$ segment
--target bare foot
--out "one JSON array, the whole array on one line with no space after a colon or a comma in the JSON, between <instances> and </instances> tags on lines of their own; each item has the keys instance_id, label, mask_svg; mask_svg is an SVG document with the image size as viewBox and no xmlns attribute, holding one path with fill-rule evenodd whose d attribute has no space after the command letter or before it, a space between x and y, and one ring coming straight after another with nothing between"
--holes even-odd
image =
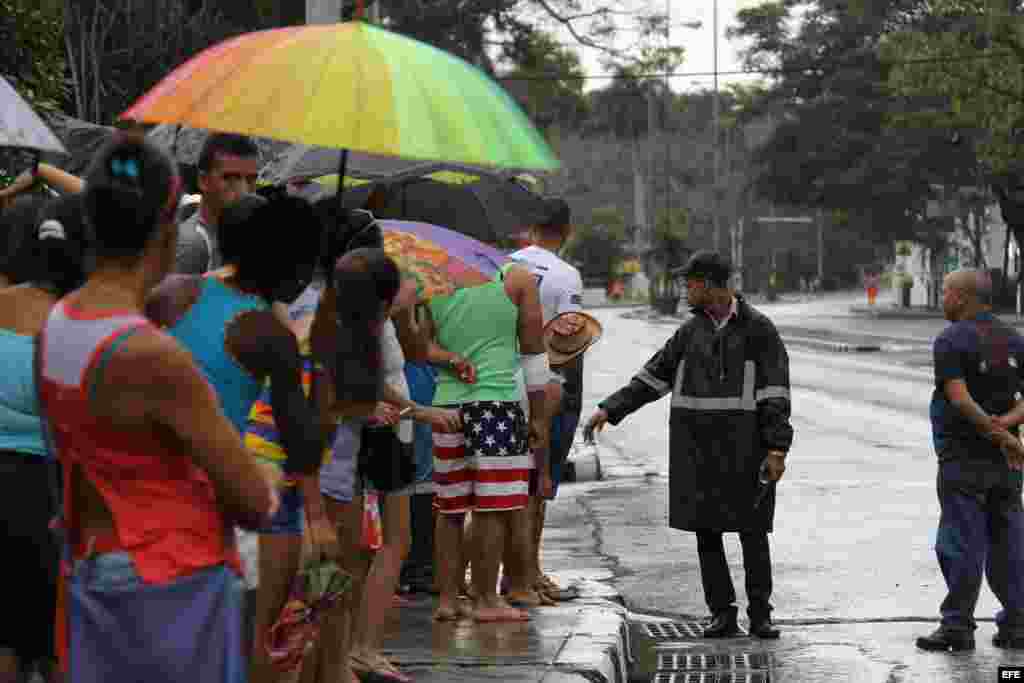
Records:
<instances>
[{"instance_id":1,"label":"bare foot","mask_svg":"<svg viewBox=\"0 0 1024 683\"><path fill-rule=\"evenodd\" d=\"M508 604L515 607L540 607L543 603L541 597L536 591L528 590L510 590L504 597Z\"/></svg>"},{"instance_id":2,"label":"bare foot","mask_svg":"<svg viewBox=\"0 0 1024 683\"><path fill-rule=\"evenodd\" d=\"M512 622L516 623L528 621L530 618L528 614L522 610L509 607L509 608L494 607L492 608L474 609L474 620L480 623L487 623Z\"/></svg>"},{"instance_id":3,"label":"bare foot","mask_svg":"<svg viewBox=\"0 0 1024 683\"><path fill-rule=\"evenodd\" d=\"M459 618L459 614L457 608L448 605L438 606L434 614L434 619L438 621L454 621Z\"/></svg>"}]
</instances>

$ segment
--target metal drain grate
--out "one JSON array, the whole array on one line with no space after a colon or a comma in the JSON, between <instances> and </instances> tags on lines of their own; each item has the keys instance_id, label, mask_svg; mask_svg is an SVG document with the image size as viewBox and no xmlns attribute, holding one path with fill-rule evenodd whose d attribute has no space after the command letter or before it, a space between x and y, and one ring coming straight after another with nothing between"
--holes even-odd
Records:
<instances>
[{"instance_id":1,"label":"metal drain grate","mask_svg":"<svg viewBox=\"0 0 1024 683\"><path fill-rule=\"evenodd\" d=\"M686 641L698 639L703 639L703 627L701 623L696 621L689 621L685 622L673 622L651 623L645 624L647 636L658 642L669 641ZM738 637L742 637L747 634L742 630Z\"/></svg>"},{"instance_id":2,"label":"metal drain grate","mask_svg":"<svg viewBox=\"0 0 1024 683\"><path fill-rule=\"evenodd\" d=\"M719 670L729 671L765 669L769 668L770 662L769 655L765 653L706 654L659 653L657 671L696 671Z\"/></svg>"},{"instance_id":3,"label":"metal drain grate","mask_svg":"<svg viewBox=\"0 0 1024 683\"><path fill-rule=\"evenodd\" d=\"M770 683L768 672L670 672L658 672L652 680L652 683Z\"/></svg>"}]
</instances>

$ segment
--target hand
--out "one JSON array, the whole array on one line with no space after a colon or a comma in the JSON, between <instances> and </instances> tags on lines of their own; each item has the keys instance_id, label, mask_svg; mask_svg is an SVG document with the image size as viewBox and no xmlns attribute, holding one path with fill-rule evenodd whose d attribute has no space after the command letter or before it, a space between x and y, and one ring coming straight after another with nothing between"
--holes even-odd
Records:
<instances>
[{"instance_id":1,"label":"hand","mask_svg":"<svg viewBox=\"0 0 1024 683\"><path fill-rule=\"evenodd\" d=\"M595 443L595 432L599 435L607 423L609 417L607 412L599 407L584 426L583 435L585 443Z\"/></svg>"},{"instance_id":2,"label":"hand","mask_svg":"<svg viewBox=\"0 0 1024 683\"><path fill-rule=\"evenodd\" d=\"M271 463L261 461L257 461L257 466L269 490L271 499L271 505L267 515L267 520L273 519L279 511L281 503L280 493L279 492L284 483L285 478L282 470L277 466Z\"/></svg>"},{"instance_id":3,"label":"hand","mask_svg":"<svg viewBox=\"0 0 1024 683\"><path fill-rule=\"evenodd\" d=\"M773 450L768 452L765 464L766 474L769 481L776 482L782 478L786 468L785 463L785 453L781 451Z\"/></svg>"},{"instance_id":4,"label":"hand","mask_svg":"<svg viewBox=\"0 0 1024 683\"><path fill-rule=\"evenodd\" d=\"M378 402L376 408L369 418L370 425L382 425L395 426L399 421L399 411L392 404L384 402Z\"/></svg>"},{"instance_id":5,"label":"hand","mask_svg":"<svg viewBox=\"0 0 1024 683\"><path fill-rule=\"evenodd\" d=\"M551 321L551 327L559 334L565 336L572 336L581 330L585 324L585 320L580 316L574 313L567 313L557 317Z\"/></svg>"},{"instance_id":6,"label":"hand","mask_svg":"<svg viewBox=\"0 0 1024 683\"><path fill-rule=\"evenodd\" d=\"M991 416L991 424L994 430L1009 430L1010 427L1014 426L1008 414L1005 415Z\"/></svg>"},{"instance_id":7,"label":"hand","mask_svg":"<svg viewBox=\"0 0 1024 683\"><path fill-rule=\"evenodd\" d=\"M539 495L546 500L552 500L554 497L554 490L553 481L549 473L543 473L541 477L539 485Z\"/></svg>"},{"instance_id":8,"label":"hand","mask_svg":"<svg viewBox=\"0 0 1024 683\"><path fill-rule=\"evenodd\" d=\"M475 384L477 379L476 370L473 364L459 354L454 354L449 362L449 366L462 383L471 384Z\"/></svg>"},{"instance_id":9,"label":"hand","mask_svg":"<svg viewBox=\"0 0 1024 683\"><path fill-rule=\"evenodd\" d=\"M417 421L427 423L441 431L447 433L456 433L462 429L462 421L460 412L456 410L431 407L424 407L417 409L415 414Z\"/></svg>"},{"instance_id":10,"label":"hand","mask_svg":"<svg viewBox=\"0 0 1024 683\"><path fill-rule=\"evenodd\" d=\"M337 532L334 526L323 514L309 518L308 526L311 544L315 554L319 559L338 560L341 556L340 545Z\"/></svg>"},{"instance_id":11,"label":"hand","mask_svg":"<svg viewBox=\"0 0 1024 683\"><path fill-rule=\"evenodd\" d=\"M260 470L261 474L270 487L277 491L283 488L285 483L285 476L281 468L274 464L269 462L257 460L256 463Z\"/></svg>"}]
</instances>

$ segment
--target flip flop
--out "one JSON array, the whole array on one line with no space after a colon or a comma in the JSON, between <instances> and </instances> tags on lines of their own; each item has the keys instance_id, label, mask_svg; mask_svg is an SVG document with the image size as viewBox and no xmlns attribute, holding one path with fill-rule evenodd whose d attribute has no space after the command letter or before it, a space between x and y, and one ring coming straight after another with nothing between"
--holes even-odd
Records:
<instances>
[{"instance_id":1,"label":"flip flop","mask_svg":"<svg viewBox=\"0 0 1024 683\"><path fill-rule=\"evenodd\" d=\"M356 655L349 654L349 663L351 671L364 683L412 683L413 679L395 670L386 670L376 669L366 660Z\"/></svg>"},{"instance_id":2,"label":"flip flop","mask_svg":"<svg viewBox=\"0 0 1024 683\"><path fill-rule=\"evenodd\" d=\"M488 608L487 613L481 615L481 610L475 610L473 618L477 623L516 623L530 620L530 616L521 610L513 608Z\"/></svg>"}]
</instances>

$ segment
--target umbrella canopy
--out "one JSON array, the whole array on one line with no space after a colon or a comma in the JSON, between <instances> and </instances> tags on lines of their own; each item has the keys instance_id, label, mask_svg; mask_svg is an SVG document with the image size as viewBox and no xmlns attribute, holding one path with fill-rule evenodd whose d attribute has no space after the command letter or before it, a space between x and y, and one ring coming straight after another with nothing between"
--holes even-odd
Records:
<instances>
[{"instance_id":1,"label":"umbrella canopy","mask_svg":"<svg viewBox=\"0 0 1024 683\"><path fill-rule=\"evenodd\" d=\"M0 147L17 148L66 154L66 150L60 141L29 105L1 75L0 77Z\"/></svg>"},{"instance_id":2,"label":"umbrella canopy","mask_svg":"<svg viewBox=\"0 0 1024 683\"><path fill-rule=\"evenodd\" d=\"M480 285L491 281L502 266L511 260L497 249L466 236L438 226L419 222L386 219L377 221L383 231L385 252L393 259L405 274L417 280L419 297L422 302L437 296L447 296L462 288Z\"/></svg>"},{"instance_id":3,"label":"umbrella canopy","mask_svg":"<svg viewBox=\"0 0 1024 683\"><path fill-rule=\"evenodd\" d=\"M148 140L166 149L181 164L192 166L197 165L204 144L211 133L207 130L203 130L185 127L180 125L163 124L154 127L147 135ZM259 149L261 162L265 162L275 157L291 145L273 139L255 138L254 142Z\"/></svg>"},{"instance_id":4,"label":"umbrella canopy","mask_svg":"<svg viewBox=\"0 0 1024 683\"><path fill-rule=\"evenodd\" d=\"M510 238L547 218L543 198L529 190L515 178L455 164L430 164L384 180L391 191L388 203L382 207L375 207L374 212L377 217L420 221L442 226L485 242L493 243ZM351 207L362 207L378 183L347 186L345 204Z\"/></svg>"},{"instance_id":5,"label":"umbrella canopy","mask_svg":"<svg viewBox=\"0 0 1024 683\"><path fill-rule=\"evenodd\" d=\"M342 150L296 144L292 144L269 160L260 173L260 181L278 185L297 178L316 178L337 173L340 165ZM349 152L347 160L346 171L347 175L362 179L370 179L383 178L401 173L422 165L424 162L396 157L370 154L359 152Z\"/></svg>"},{"instance_id":6,"label":"umbrella canopy","mask_svg":"<svg viewBox=\"0 0 1024 683\"><path fill-rule=\"evenodd\" d=\"M291 145L280 154L269 161L261 171L260 180L273 184L281 184L296 178L318 178L336 173L340 164L342 150L302 145ZM359 178L372 179L421 174L423 169L432 168L433 162L354 152L350 152L347 161L347 174ZM499 171L495 168L477 167L480 172L499 172L510 176L523 169L506 168ZM531 175L521 174L522 178L534 179Z\"/></svg>"},{"instance_id":7,"label":"umbrella canopy","mask_svg":"<svg viewBox=\"0 0 1024 683\"><path fill-rule=\"evenodd\" d=\"M61 141L66 150L67 156L50 153L43 154L43 160L58 166L70 173L83 176L96 154L116 134L116 128L104 126L61 114L50 114L45 117L50 128Z\"/></svg>"},{"instance_id":8,"label":"umbrella canopy","mask_svg":"<svg viewBox=\"0 0 1024 683\"><path fill-rule=\"evenodd\" d=\"M172 72L123 114L124 118L153 123L181 123L192 127L233 132L313 145L415 159L453 161L504 167L553 170L559 165L546 142L514 101L497 83L468 63L434 47L360 21L339 24L290 27L247 34L213 46Z\"/></svg>"}]
</instances>

